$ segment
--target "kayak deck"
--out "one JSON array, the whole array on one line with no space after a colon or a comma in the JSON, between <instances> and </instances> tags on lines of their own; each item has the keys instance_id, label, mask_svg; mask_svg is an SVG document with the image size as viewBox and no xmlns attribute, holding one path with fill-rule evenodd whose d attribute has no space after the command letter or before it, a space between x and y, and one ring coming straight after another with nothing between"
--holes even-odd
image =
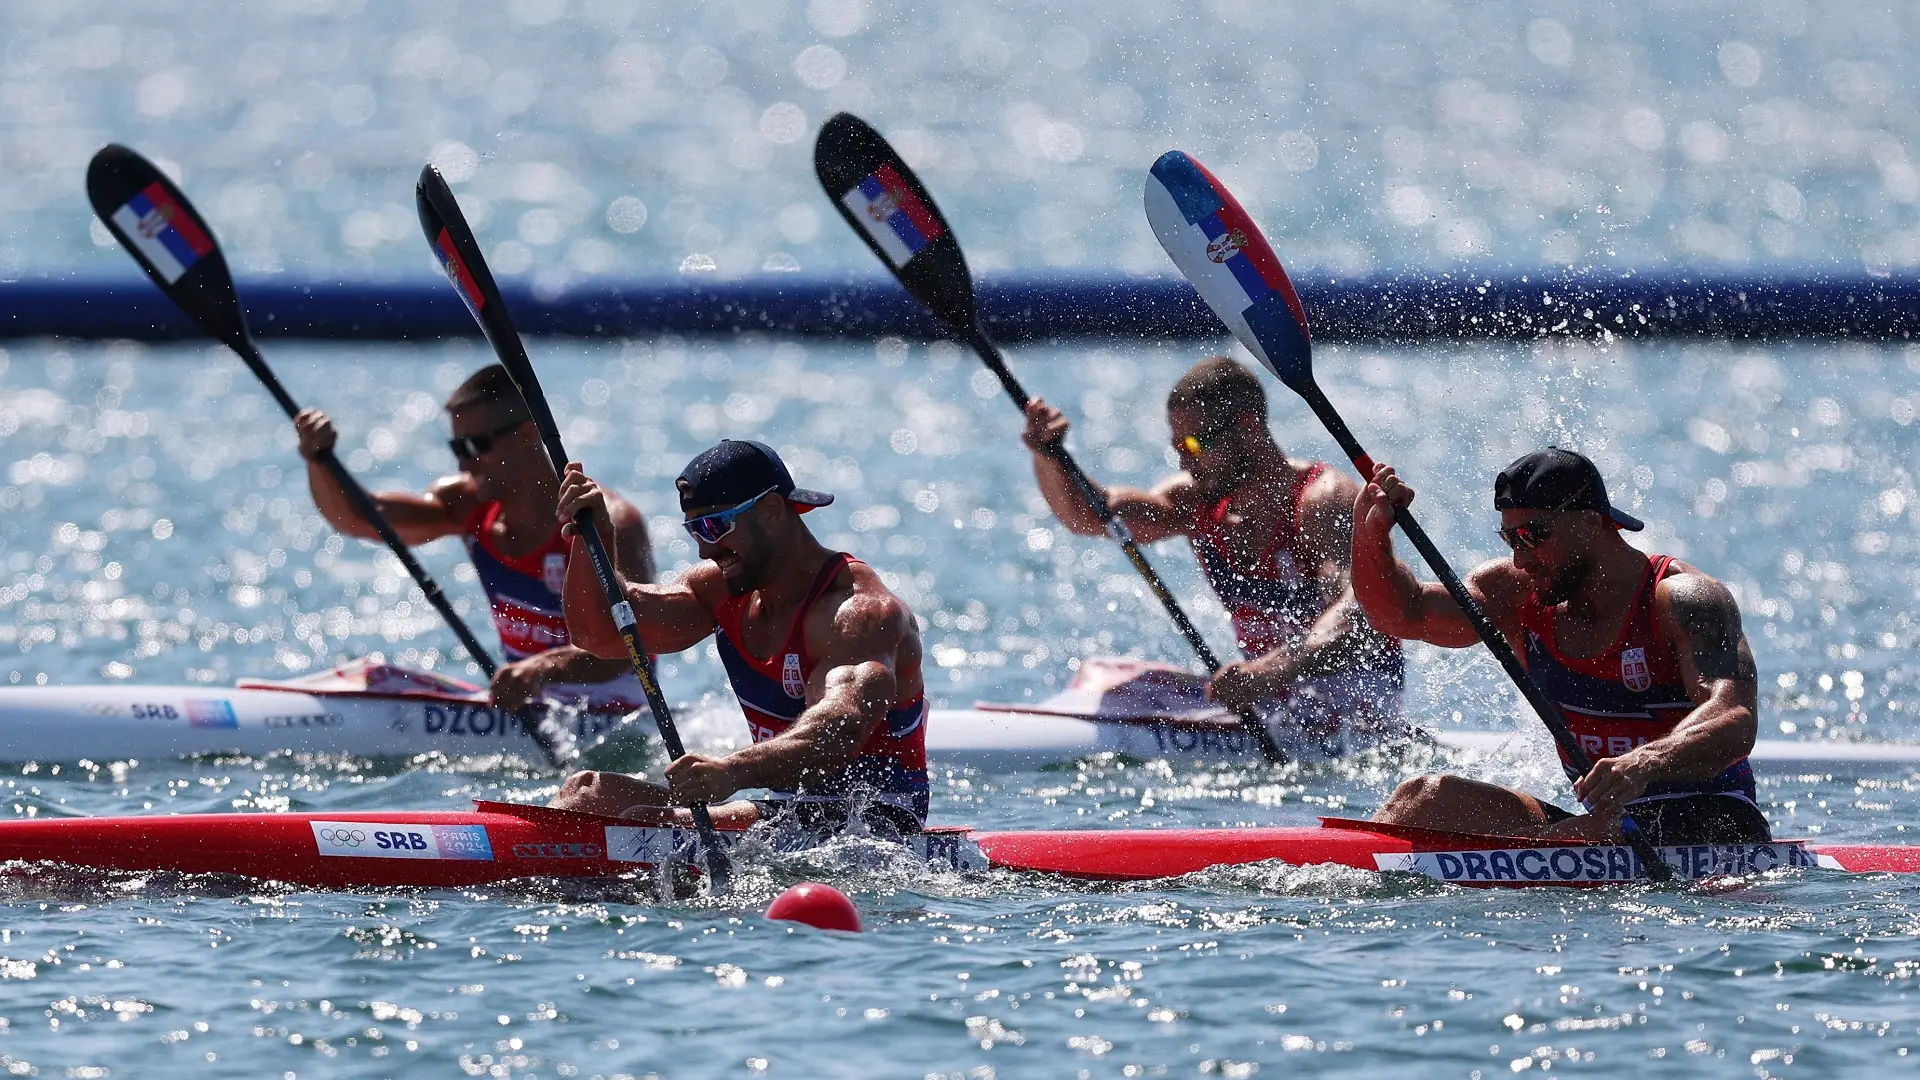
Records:
<instances>
[{"instance_id":1,"label":"kayak deck","mask_svg":"<svg viewBox=\"0 0 1920 1080\"><path fill-rule=\"evenodd\" d=\"M0 861L56 863L117 871L240 875L316 888L465 887L528 878L609 877L699 864L697 834L666 820L618 819L543 807L481 802L472 811L202 814L0 821ZM1341 819L1323 819L1321 826L977 832L962 828L933 829L906 842L920 859L957 871L994 868L1103 881L1154 880L1220 867L1276 862L1300 866L1330 864L1368 871L1408 871L1459 884L1483 886L1593 886L1645 880L1633 851L1621 845L1547 841L1439 832ZM1822 868L1856 872L1920 872L1920 848L1781 842L1667 847L1662 856L1683 880L1749 874L1788 868Z\"/></svg>"}]
</instances>

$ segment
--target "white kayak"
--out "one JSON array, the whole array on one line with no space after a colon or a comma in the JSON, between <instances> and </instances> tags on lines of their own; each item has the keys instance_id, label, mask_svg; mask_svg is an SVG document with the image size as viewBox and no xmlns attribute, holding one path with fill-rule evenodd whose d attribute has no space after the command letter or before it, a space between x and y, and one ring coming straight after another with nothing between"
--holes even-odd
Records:
<instances>
[{"instance_id":1,"label":"white kayak","mask_svg":"<svg viewBox=\"0 0 1920 1080\"><path fill-rule=\"evenodd\" d=\"M247 680L234 687L113 685L57 687L0 687L0 761L150 760L204 754L299 752L399 758L437 752L452 758L510 754L534 763L544 758L515 716L489 706L484 690L454 678L361 660L316 675L280 682ZM1041 703L933 710L928 721L928 754L935 769L972 767L985 771L1023 770L1108 753L1135 758L1227 762L1260 760L1260 752L1234 716L1203 703L1186 710L1167 709L1167 686L1186 676L1175 669L1133 661L1087 660L1067 691ZM1761 740L1751 759L1789 765L1860 764L1920 765L1920 744ZM636 715L575 710L569 718L580 746L651 735L652 725ZM1441 748L1490 754L1517 736L1510 732L1449 730L1430 736ZM1325 760L1325 741L1309 745L1278 729L1275 738L1300 761ZM1345 753L1409 738L1404 731L1346 740ZM1129 695L1127 673L1153 670L1154 695Z\"/></svg>"},{"instance_id":2,"label":"white kayak","mask_svg":"<svg viewBox=\"0 0 1920 1080\"><path fill-rule=\"evenodd\" d=\"M245 680L234 687L133 685L0 687L0 761L137 760L224 753L261 754L284 751L398 757L439 752L451 757L512 754L537 762L543 756L516 716L491 706L483 688L441 675L359 660L328 671L284 682ZM627 721L622 714L569 709L564 711L582 747L618 731Z\"/></svg>"},{"instance_id":3,"label":"white kayak","mask_svg":"<svg viewBox=\"0 0 1920 1080\"><path fill-rule=\"evenodd\" d=\"M1206 761L1260 761L1262 752L1235 715L1204 700L1204 679L1168 665L1115 658L1090 658L1082 662L1068 688L1050 698L1030 704L979 703L974 709L934 709L928 720L927 752L934 765L966 765L989 771L1024 768L1109 753L1136 758ZM1294 761L1315 762L1409 740L1426 740L1448 750L1486 754L1496 752L1517 738L1515 732L1452 730L1429 733L1400 729L1308 737L1286 726L1284 709L1273 712L1269 726L1277 742ZM1754 762L1781 765L1867 764L1920 766L1920 745L1906 743L1781 740L1759 740L1750 756Z\"/></svg>"}]
</instances>

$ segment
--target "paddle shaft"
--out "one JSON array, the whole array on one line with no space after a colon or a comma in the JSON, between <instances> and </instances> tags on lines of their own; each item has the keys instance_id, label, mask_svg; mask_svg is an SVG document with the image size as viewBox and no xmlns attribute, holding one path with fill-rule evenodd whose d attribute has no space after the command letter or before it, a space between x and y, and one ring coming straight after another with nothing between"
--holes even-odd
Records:
<instances>
[{"instance_id":1,"label":"paddle shaft","mask_svg":"<svg viewBox=\"0 0 1920 1080\"><path fill-rule=\"evenodd\" d=\"M1502 631L1494 625L1406 506L1395 507L1395 520L1468 619L1483 642L1549 730L1569 765L1583 775L1592 768L1592 760L1566 724L1558 708L1533 678ZM1363 483L1371 483L1375 465L1316 382L1309 381L1294 387L1361 473ZM1623 817L1623 836L1645 864L1648 876L1657 881L1669 880L1672 872L1647 837L1634 826L1630 817Z\"/></svg>"},{"instance_id":2,"label":"paddle shaft","mask_svg":"<svg viewBox=\"0 0 1920 1080\"><path fill-rule=\"evenodd\" d=\"M1123 521L1112 511L1104 493L1093 483L1062 443L1056 441L1043 451L1061 467L1080 495L1103 521L1109 534L1121 544L1123 552L1174 622L1211 675L1219 670L1221 663L1166 584L1140 550ZM985 331L976 324L966 339L1023 414L1031 398L1009 370L1000 351ZM1262 717L1252 708L1234 710L1270 762L1285 763L1289 758L1278 745Z\"/></svg>"},{"instance_id":3,"label":"paddle shaft","mask_svg":"<svg viewBox=\"0 0 1920 1080\"><path fill-rule=\"evenodd\" d=\"M490 679L499 667L458 614L437 583L417 561L406 544L379 510L369 493L358 483L330 448L313 459L322 465L344 493L358 515L372 527L419 587L428 601L451 628L469 655ZM249 338L230 344L291 420L301 409L285 389Z\"/></svg>"}]
</instances>

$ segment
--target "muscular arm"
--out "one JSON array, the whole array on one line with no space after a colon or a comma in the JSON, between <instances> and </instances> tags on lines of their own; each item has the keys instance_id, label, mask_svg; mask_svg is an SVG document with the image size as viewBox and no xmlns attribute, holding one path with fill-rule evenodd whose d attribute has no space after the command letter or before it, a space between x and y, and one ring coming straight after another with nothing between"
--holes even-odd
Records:
<instances>
[{"instance_id":1,"label":"muscular arm","mask_svg":"<svg viewBox=\"0 0 1920 1080\"><path fill-rule=\"evenodd\" d=\"M1406 505L1413 495L1385 464L1376 468L1375 480L1362 488L1354 504L1350 570L1353 594L1374 628L1387 635L1455 648L1472 646L1480 641L1472 624L1442 584L1421 582L1410 567L1395 555L1391 539L1395 504ZM1506 559L1495 559L1473 570L1464 581L1467 592L1511 642L1518 643L1517 603L1531 590L1523 575Z\"/></svg>"},{"instance_id":2,"label":"muscular arm","mask_svg":"<svg viewBox=\"0 0 1920 1080\"><path fill-rule=\"evenodd\" d=\"M1669 734L1640 748L1654 760L1653 780L1709 779L1752 751L1757 735L1757 668L1742 629L1738 605L1725 585L1703 574L1682 572L1663 579L1655 590L1655 615L1679 654L1683 676L1694 710Z\"/></svg>"},{"instance_id":3,"label":"muscular arm","mask_svg":"<svg viewBox=\"0 0 1920 1080\"><path fill-rule=\"evenodd\" d=\"M371 494L372 502L405 543L412 546L460 533L473 503L470 487L460 476L441 479L425 494L399 493ZM316 507L327 521L342 534L370 540L380 539L375 528L353 508L344 490L327 470L316 461L308 460L307 467L309 485Z\"/></svg>"},{"instance_id":4,"label":"muscular arm","mask_svg":"<svg viewBox=\"0 0 1920 1080\"><path fill-rule=\"evenodd\" d=\"M1069 426L1065 416L1038 397L1027 405L1027 423L1022 438L1032 453L1036 482L1050 509L1071 533L1088 536L1102 535L1107 526L1070 477L1068 471L1051 450L1062 445ZM1149 491L1125 486L1105 487L1089 477L1089 481L1138 542L1150 543L1185 532L1194 515L1191 479L1180 473Z\"/></svg>"},{"instance_id":5,"label":"muscular arm","mask_svg":"<svg viewBox=\"0 0 1920 1080\"><path fill-rule=\"evenodd\" d=\"M646 651L658 655L681 651L700 642L713 632L715 603L726 592L717 567L707 562L694 566L677 581L665 584L642 584L616 574L622 594L633 609L641 642ZM569 636L573 644L597 657L627 661L626 646L616 625L584 542L575 537L569 557L563 601Z\"/></svg>"},{"instance_id":6,"label":"muscular arm","mask_svg":"<svg viewBox=\"0 0 1920 1080\"><path fill-rule=\"evenodd\" d=\"M1666 736L1643 744L1623 754L1597 761L1590 772L1574 784L1574 791L1600 819L1616 819L1633 799L1640 798L1650 783L1710 779L1752 750L1757 734L1757 670L1743 632L1736 602L1723 584L1687 567L1656 585L1653 611L1664 634L1674 643L1693 710Z\"/></svg>"},{"instance_id":7,"label":"muscular arm","mask_svg":"<svg viewBox=\"0 0 1920 1080\"><path fill-rule=\"evenodd\" d=\"M1302 527L1304 549L1323 555L1317 574L1328 602L1301 642L1286 653L1285 662L1291 676L1310 675L1338 670L1361 651L1382 646L1382 636L1367 622L1354 594L1352 583L1352 505L1358 493L1358 483L1343 475L1329 472L1318 478L1303 499Z\"/></svg>"},{"instance_id":8,"label":"muscular arm","mask_svg":"<svg viewBox=\"0 0 1920 1080\"><path fill-rule=\"evenodd\" d=\"M621 577L635 582L650 583L656 581L656 569L650 537L642 514L630 503L619 496L609 496L609 511L615 531L615 542L608 548Z\"/></svg>"},{"instance_id":9,"label":"muscular arm","mask_svg":"<svg viewBox=\"0 0 1920 1080\"><path fill-rule=\"evenodd\" d=\"M811 704L784 733L734 752L724 760L727 773L736 788L793 788L839 775L854 758L872 730L898 697L895 658L907 634L911 616L897 599L884 593L856 592L831 611L830 622L824 626L809 618L808 646L819 658L807 691Z\"/></svg>"}]
</instances>

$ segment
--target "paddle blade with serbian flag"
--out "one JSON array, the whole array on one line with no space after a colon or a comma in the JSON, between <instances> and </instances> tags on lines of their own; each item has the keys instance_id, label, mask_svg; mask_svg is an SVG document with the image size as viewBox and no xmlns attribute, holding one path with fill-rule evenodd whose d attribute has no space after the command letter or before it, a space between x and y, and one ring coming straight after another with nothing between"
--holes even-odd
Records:
<instances>
[{"instance_id":1,"label":"paddle blade with serbian flag","mask_svg":"<svg viewBox=\"0 0 1920 1080\"><path fill-rule=\"evenodd\" d=\"M1145 211L1154 233L1179 269L1230 331L1282 382L1299 392L1312 383L1309 328L1304 309L1276 254L1228 189L1191 155L1175 150L1162 155L1151 168L1144 190Z\"/></svg>"},{"instance_id":2,"label":"paddle blade with serbian flag","mask_svg":"<svg viewBox=\"0 0 1920 1080\"><path fill-rule=\"evenodd\" d=\"M93 156L85 179L89 200L99 220L170 299L213 337L239 350L248 336L226 263L209 227L181 190L152 163L134 150L118 144L108 144Z\"/></svg>"},{"instance_id":3,"label":"paddle blade with serbian flag","mask_svg":"<svg viewBox=\"0 0 1920 1080\"><path fill-rule=\"evenodd\" d=\"M837 210L914 297L951 328L963 334L972 331L977 315L972 280L961 249L929 192L898 152L871 125L844 111L826 120L815 143L816 176Z\"/></svg>"}]
</instances>

